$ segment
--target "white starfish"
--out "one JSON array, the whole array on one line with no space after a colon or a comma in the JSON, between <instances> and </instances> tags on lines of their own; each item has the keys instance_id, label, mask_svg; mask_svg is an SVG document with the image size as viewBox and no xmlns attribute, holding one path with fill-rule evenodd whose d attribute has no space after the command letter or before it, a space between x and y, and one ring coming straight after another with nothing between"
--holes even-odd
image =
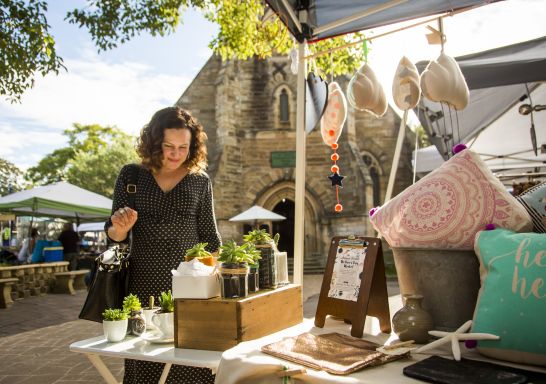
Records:
<instances>
[{"instance_id":1,"label":"white starfish","mask_svg":"<svg viewBox=\"0 0 546 384\"><path fill-rule=\"evenodd\" d=\"M471 340L497 340L501 338L496 335L485 333L465 333L471 328L472 320L469 320L453 332L433 331L428 332L431 336L440 337L440 339L434 341L417 349L415 352L420 353L429 350L446 343L451 342L453 355L456 361L460 361L461 357L461 353L459 343L460 341Z\"/></svg>"}]
</instances>

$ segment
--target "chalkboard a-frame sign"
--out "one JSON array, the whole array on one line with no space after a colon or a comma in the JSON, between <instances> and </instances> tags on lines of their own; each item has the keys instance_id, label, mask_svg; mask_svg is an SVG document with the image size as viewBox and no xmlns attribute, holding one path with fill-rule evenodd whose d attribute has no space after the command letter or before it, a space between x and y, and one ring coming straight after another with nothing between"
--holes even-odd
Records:
<instances>
[{"instance_id":1,"label":"chalkboard a-frame sign","mask_svg":"<svg viewBox=\"0 0 546 384\"><path fill-rule=\"evenodd\" d=\"M389 307L381 240L376 238L357 236L336 237L332 239L315 318L315 326L323 328L327 314L338 317L351 323L351 336L362 338L366 315L378 317L381 331L385 333L391 333Z\"/></svg>"}]
</instances>

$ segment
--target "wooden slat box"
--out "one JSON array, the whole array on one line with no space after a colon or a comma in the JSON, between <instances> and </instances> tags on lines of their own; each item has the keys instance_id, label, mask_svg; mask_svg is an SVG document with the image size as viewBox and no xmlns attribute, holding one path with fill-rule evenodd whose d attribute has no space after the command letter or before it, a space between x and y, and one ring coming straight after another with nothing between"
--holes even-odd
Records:
<instances>
[{"instance_id":1,"label":"wooden slat box","mask_svg":"<svg viewBox=\"0 0 546 384\"><path fill-rule=\"evenodd\" d=\"M222 351L235 346L240 342L256 339L303 322L302 293L300 285L289 285L278 289L259 292L240 299L231 299L213 298L205 300L197 299L175 299L174 323L175 327L175 347L180 348Z\"/></svg>"}]
</instances>

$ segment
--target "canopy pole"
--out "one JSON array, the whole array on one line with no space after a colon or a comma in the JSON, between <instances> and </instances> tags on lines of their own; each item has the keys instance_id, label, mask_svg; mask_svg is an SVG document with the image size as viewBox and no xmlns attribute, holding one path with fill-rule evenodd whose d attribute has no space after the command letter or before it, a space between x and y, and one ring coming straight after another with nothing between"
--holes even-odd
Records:
<instances>
[{"instance_id":1,"label":"canopy pole","mask_svg":"<svg viewBox=\"0 0 546 384\"><path fill-rule=\"evenodd\" d=\"M408 114L408 110L405 110L402 119L400 126L394 155L391 168L390 175L388 183L386 195L384 201L385 204L391 199L395 180L400 158L402 147L404 141L405 133L406 122Z\"/></svg>"},{"instance_id":2,"label":"canopy pole","mask_svg":"<svg viewBox=\"0 0 546 384\"><path fill-rule=\"evenodd\" d=\"M302 285L303 281L304 241L304 216L305 194L306 143L305 120L305 102L307 65L305 55L306 41L298 44L298 53L299 57L298 66L297 89L297 101L296 140L296 162L295 185L295 209L294 232L294 256L293 283Z\"/></svg>"},{"instance_id":3,"label":"canopy pole","mask_svg":"<svg viewBox=\"0 0 546 384\"><path fill-rule=\"evenodd\" d=\"M302 27L300 22L298 18L294 12L291 5L289 4L287 0L281 0L281 1L288 13L292 21L298 29L299 32L302 33Z\"/></svg>"}]
</instances>

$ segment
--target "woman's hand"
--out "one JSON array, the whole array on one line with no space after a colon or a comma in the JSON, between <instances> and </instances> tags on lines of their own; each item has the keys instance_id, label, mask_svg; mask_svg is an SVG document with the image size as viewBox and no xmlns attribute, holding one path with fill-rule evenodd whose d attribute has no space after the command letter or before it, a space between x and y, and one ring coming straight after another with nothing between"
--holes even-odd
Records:
<instances>
[{"instance_id":1,"label":"woman's hand","mask_svg":"<svg viewBox=\"0 0 546 384\"><path fill-rule=\"evenodd\" d=\"M126 238L128 233L137 221L138 216L137 212L133 209L128 207L118 209L111 217L112 225L109 229L108 233L111 238L116 241L121 241Z\"/></svg>"}]
</instances>

